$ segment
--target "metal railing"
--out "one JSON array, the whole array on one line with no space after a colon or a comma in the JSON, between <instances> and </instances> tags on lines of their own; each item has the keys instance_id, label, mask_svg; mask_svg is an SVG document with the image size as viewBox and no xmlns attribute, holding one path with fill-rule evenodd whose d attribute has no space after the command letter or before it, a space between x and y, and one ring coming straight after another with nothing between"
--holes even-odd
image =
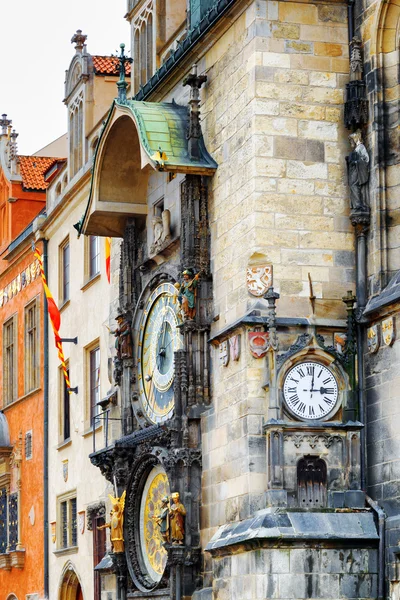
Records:
<instances>
[{"instance_id":1,"label":"metal railing","mask_svg":"<svg viewBox=\"0 0 400 600\"><path fill-rule=\"evenodd\" d=\"M97 450L102 450L106 449L111 445L109 440L110 424L111 421L117 421L121 422L122 418L110 417L110 407L101 413L93 417L93 430L92 434L93 444L93 453L97 452L96 451L96 433L98 429L104 420L104 445Z\"/></svg>"}]
</instances>

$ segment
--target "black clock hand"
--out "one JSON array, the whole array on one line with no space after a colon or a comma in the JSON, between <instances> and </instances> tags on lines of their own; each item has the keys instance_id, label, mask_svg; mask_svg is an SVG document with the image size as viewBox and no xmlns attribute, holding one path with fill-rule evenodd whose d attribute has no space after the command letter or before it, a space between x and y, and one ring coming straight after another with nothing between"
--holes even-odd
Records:
<instances>
[{"instance_id":1,"label":"black clock hand","mask_svg":"<svg viewBox=\"0 0 400 600\"><path fill-rule=\"evenodd\" d=\"M312 375L311 390L310 389L311 398L312 400L312 394L314 390L313 391L314 379L315 368L313 368Z\"/></svg>"}]
</instances>

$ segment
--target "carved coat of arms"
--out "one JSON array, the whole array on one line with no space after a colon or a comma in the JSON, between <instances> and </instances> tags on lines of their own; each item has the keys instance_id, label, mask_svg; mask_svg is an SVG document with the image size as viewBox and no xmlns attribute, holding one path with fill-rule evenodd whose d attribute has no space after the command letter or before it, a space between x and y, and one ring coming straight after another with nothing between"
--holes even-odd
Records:
<instances>
[{"instance_id":1,"label":"carved coat of arms","mask_svg":"<svg viewBox=\"0 0 400 600\"><path fill-rule=\"evenodd\" d=\"M379 344L378 325L375 324L367 329L367 341L368 351L371 353L375 353L377 352L379 348Z\"/></svg>"},{"instance_id":2,"label":"carved coat of arms","mask_svg":"<svg viewBox=\"0 0 400 600\"><path fill-rule=\"evenodd\" d=\"M229 340L229 345L230 357L231 357L233 361L238 361L240 357L240 334L230 337Z\"/></svg>"},{"instance_id":3,"label":"carved coat of arms","mask_svg":"<svg viewBox=\"0 0 400 600\"><path fill-rule=\"evenodd\" d=\"M68 460L64 460L62 464L63 474L63 478L66 483L68 479Z\"/></svg>"},{"instance_id":4,"label":"carved coat of arms","mask_svg":"<svg viewBox=\"0 0 400 600\"><path fill-rule=\"evenodd\" d=\"M393 316L383 320L381 324L382 328L382 336L384 344L388 346L392 345L395 339L394 320Z\"/></svg>"},{"instance_id":5,"label":"carved coat of arms","mask_svg":"<svg viewBox=\"0 0 400 600\"><path fill-rule=\"evenodd\" d=\"M51 525L51 529L52 543L54 544L56 541L56 522L51 522L50 525Z\"/></svg>"},{"instance_id":6,"label":"carved coat of arms","mask_svg":"<svg viewBox=\"0 0 400 600\"><path fill-rule=\"evenodd\" d=\"M78 525L80 533L83 534L85 529L85 511L80 511L78 514Z\"/></svg>"},{"instance_id":7,"label":"carved coat of arms","mask_svg":"<svg viewBox=\"0 0 400 600\"><path fill-rule=\"evenodd\" d=\"M229 361L229 346L228 341L225 341L219 344L219 354L220 364L225 367L228 365Z\"/></svg>"},{"instance_id":8,"label":"carved coat of arms","mask_svg":"<svg viewBox=\"0 0 400 600\"><path fill-rule=\"evenodd\" d=\"M248 333L249 345L251 353L254 358L260 358L264 357L267 353L269 349L270 345L269 338L269 333L262 331L254 331Z\"/></svg>"},{"instance_id":9,"label":"carved coat of arms","mask_svg":"<svg viewBox=\"0 0 400 600\"><path fill-rule=\"evenodd\" d=\"M247 287L250 294L254 296L259 297L263 296L272 285L272 264L264 265L253 266L247 267L246 279L247 283Z\"/></svg>"}]
</instances>

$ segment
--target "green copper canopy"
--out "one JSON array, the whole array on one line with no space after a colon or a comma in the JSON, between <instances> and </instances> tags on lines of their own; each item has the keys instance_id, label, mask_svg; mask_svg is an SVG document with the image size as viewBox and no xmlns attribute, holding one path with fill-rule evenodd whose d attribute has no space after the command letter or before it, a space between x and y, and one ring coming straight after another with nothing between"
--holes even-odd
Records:
<instances>
[{"instance_id":1,"label":"green copper canopy","mask_svg":"<svg viewBox=\"0 0 400 600\"><path fill-rule=\"evenodd\" d=\"M187 171L191 172L204 170L213 172L217 169L217 164L206 150L202 136L199 141L200 158L196 160L191 159L188 153L187 133L189 128L189 107L179 105L174 102L170 103L163 102L159 103L128 100L125 106L129 107L137 124L141 145L151 159L157 162L153 155L161 150L167 156L162 169L183 172Z\"/></svg>"},{"instance_id":2,"label":"green copper canopy","mask_svg":"<svg viewBox=\"0 0 400 600\"><path fill-rule=\"evenodd\" d=\"M158 103L129 100L121 101L115 100L111 107L98 142L93 164L89 197L84 215L76 226L79 234L118 237L123 235L126 219L146 216L148 210L147 199L147 188L149 174L152 170L210 176L216 171L217 164L206 150L200 128L196 128L190 123L189 108L175 103ZM188 134L190 124L196 135L196 157L190 156Z\"/></svg>"}]
</instances>

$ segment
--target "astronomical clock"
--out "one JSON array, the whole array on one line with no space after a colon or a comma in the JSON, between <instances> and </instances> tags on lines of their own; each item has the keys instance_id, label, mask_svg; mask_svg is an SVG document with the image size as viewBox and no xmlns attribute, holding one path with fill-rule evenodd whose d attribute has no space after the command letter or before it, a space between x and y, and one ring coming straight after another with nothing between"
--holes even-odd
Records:
<instances>
[{"instance_id":1,"label":"astronomical clock","mask_svg":"<svg viewBox=\"0 0 400 600\"><path fill-rule=\"evenodd\" d=\"M126 493L123 519L124 551L111 553L119 588L129 597L164 600L191 596L201 583L200 514L201 492L201 444L200 417L210 404L209 384L210 362L208 341L212 314L212 284L210 272L207 185L207 168L201 167L201 173L189 173L206 153L202 142L199 156L179 176L179 185L169 187L165 173L153 175L157 184L165 188L164 204L149 207L149 217L128 220L124 232L121 254L118 326L115 330L116 342L116 357L114 363L114 379L119 389L121 417L122 436L111 445L91 454L91 460L116 488L116 495ZM200 87L204 80L204 76L190 75L188 85ZM158 152L152 158L168 161L167 153ZM211 175L217 166L207 154ZM182 119L191 119L186 107L182 112ZM177 104L172 104L170 111L178 111ZM173 198L169 197L169 189L175 189ZM156 207L160 214L150 217ZM195 122L194 132L201 133ZM184 140L189 127L184 127ZM189 149L195 149L195 139Z\"/></svg>"},{"instance_id":2,"label":"astronomical clock","mask_svg":"<svg viewBox=\"0 0 400 600\"><path fill-rule=\"evenodd\" d=\"M183 341L179 327L182 323L179 313L179 304L177 290L172 283L166 282L160 284L151 292L139 317L137 329L136 360L138 371L139 402L144 415L152 424L165 422L172 417L174 410L174 377L175 371L174 356L177 351L183 349Z\"/></svg>"}]
</instances>

